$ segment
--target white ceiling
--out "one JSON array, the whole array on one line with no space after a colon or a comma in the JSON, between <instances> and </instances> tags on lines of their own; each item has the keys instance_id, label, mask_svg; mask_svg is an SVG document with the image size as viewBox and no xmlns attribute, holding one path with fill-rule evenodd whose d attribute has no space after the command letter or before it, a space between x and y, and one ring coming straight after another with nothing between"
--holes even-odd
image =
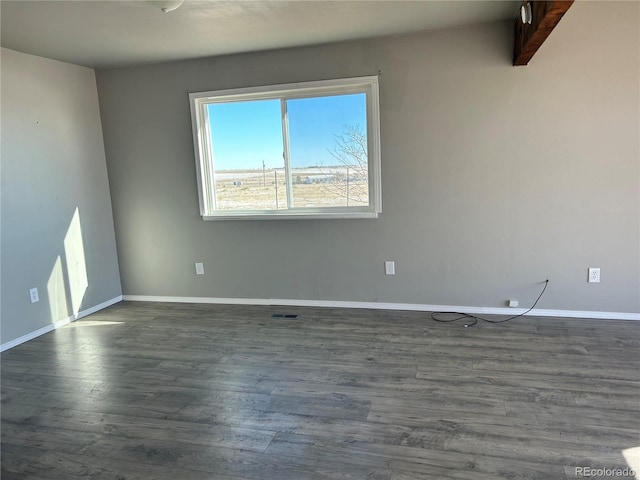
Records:
<instances>
[{"instance_id":1,"label":"white ceiling","mask_svg":"<svg viewBox=\"0 0 640 480\"><path fill-rule=\"evenodd\" d=\"M336 1L314 0L270 0L254 1L232 0L188 0L176 11L164 13L151 1L112 0L108 1L58 1L0 0L1 46L14 50L95 68L135 65L242 52L325 43L445 28L462 25L514 19L520 0L478 0L464 1L344 0Z\"/></svg>"}]
</instances>

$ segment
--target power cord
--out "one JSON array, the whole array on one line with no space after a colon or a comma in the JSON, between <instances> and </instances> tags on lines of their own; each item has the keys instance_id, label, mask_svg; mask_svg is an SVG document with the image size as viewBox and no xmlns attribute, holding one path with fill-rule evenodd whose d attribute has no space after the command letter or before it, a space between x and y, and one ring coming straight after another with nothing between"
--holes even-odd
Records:
<instances>
[{"instance_id":1,"label":"power cord","mask_svg":"<svg viewBox=\"0 0 640 480\"><path fill-rule=\"evenodd\" d=\"M432 312L431 317L435 322L448 323L455 322L462 319L471 319L472 323L465 323L465 328L476 325L480 320L489 323L504 323L523 316L533 310L545 292L549 282L548 279L544 281L544 287L534 303L529 309L522 313L509 317L505 319L497 320L490 319L475 315L459 312ZM445 315L456 315L456 318L441 318Z\"/></svg>"}]
</instances>

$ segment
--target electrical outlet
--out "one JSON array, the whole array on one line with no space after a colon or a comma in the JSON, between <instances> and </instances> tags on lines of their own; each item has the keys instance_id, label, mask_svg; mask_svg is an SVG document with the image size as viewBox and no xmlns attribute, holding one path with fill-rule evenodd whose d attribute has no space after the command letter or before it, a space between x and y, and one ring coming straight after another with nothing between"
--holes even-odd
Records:
<instances>
[{"instance_id":1,"label":"electrical outlet","mask_svg":"<svg viewBox=\"0 0 640 480\"><path fill-rule=\"evenodd\" d=\"M204 275L204 267L203 263L195 263L195 269L196 275Z\"/></svg>"},{"instance_id":2,"label":"electrical outlet","mask_svg":"<svg viewBox=\"0 0 640 480\"><path fill-rule=\"evenodd\" d=\"M515 299L509 299L508 304L509 307L514 308L518 307L519 305L519 301Z\"/></svg>"},{"instance_id":3,"label":"electrical outlet","mask_svg":"<svg viewBox=\"0 0 640 480\"><path fill-rule=\"evenodd\" d=\"M589 268L588 271L588 283L600 283L600 268Z\"/></svg>"},{"instance_id":4,"label":"electrical outlet","mask_svg":"<svg viewBox=\"0 0 640 480\"><path fill-rule=\"evenodd\" d=\"M29 290L29 294L31 303L35 303L39 301L39 297L38 290L37 288L33 288Z\"/></svg>"},{"instance_id":5,"label":"electrical outlet","mask_svg":"<svg viewBox=\"0 0 640 480\"><path fill-rule=\"evenodd\" d=\"M388 275L395 275L395 262L393 261L385 261L385 274Z\"/></svg>"}]
</instances>

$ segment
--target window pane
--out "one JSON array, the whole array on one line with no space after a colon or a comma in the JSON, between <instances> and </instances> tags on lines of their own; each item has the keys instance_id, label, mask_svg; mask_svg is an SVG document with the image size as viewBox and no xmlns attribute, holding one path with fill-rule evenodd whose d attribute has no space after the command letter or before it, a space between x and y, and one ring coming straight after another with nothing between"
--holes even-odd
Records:
<instances>
[{"instance_id":1,"label":"window pane","mask_svg":"<svg viewBox=\"0 0 640 480\"><path fill-rule=\"evenodd\" d=\"M287 208L287 201L283 153L283 142L280 100L249 101L209 104L208 108L214 172L216 206L218 210L271 210Z\"/></svg>"},{"instance_id":2,"label":"window pane","mask_svg":"<svg viewBox=\"0 0 640 480\"><path fill-rule=\"evenodd\" d=\"M351 94L287 100L287 108L292 179L293 207L308 207L369 206L368 158L366 116L366 93Z\"/></svg>"}]
</instances>

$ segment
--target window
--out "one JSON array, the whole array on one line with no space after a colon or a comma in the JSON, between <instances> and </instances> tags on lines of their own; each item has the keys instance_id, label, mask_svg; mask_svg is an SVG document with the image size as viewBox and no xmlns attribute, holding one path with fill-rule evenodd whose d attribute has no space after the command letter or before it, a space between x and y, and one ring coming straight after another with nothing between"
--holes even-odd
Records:
<instances>
[{"instance_id":1,"label":"window","mask_svg":"<svg viewBox=\"0 0 640 480\"><path fill-rule=\"evenodd\" d=\"M328 218L376 218L381 209L378 85L377 76L196 93L190 94L201 214L204 219Z\"/></svg>"}]
</instances>

